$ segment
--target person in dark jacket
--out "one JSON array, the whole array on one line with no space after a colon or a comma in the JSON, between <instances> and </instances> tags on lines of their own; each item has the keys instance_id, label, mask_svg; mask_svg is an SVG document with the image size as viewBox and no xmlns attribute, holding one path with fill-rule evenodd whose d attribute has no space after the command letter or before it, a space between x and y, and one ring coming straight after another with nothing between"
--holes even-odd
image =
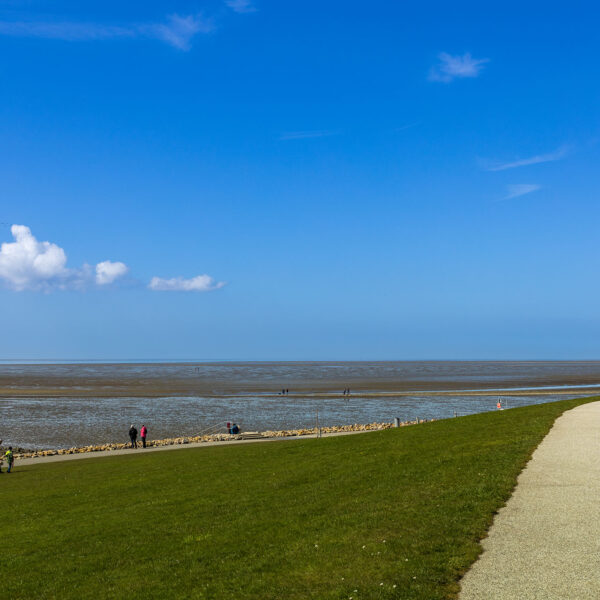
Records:
<instances>
[{"instance_id":1,"label":"person in dark jacket","mask_svg":"<svg viewBox=\"0 0 600 600\"><path fill-rule=\"evenodd\" d=\"M133 448L137 448L137 438L138 432L134 425L132 424L129 430L129 435L131 442L131 447Z\"/></svg>"}]
</instances>

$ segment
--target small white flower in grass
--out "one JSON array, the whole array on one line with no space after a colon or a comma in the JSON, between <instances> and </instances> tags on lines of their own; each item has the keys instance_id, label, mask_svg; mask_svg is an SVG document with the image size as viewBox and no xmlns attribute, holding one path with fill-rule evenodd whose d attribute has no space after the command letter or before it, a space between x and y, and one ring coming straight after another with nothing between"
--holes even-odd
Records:
<instances>
[{"instance_id":1,"label":"small white flower in grass","mask_svg":"<svg viewBox=\"0 0 600 600\"><path fill-rule=\"evenodd\" d=\"M405 560L407 563L409 559L407 558L405 558Z\"/></svg>"},{"instance_id":2,"label":"small white flower in grass","mask_svg":"<svg viewBox=\"0 0 600 600\"><path fill-rule=\"evenodd\" d=\"M382 582L381 581L380 586L383 586L385 584Z\"/></svg>"},{"instance_id":3,"label":"small white flower in grass","mask_svg":"<svg viewBox=\"0 0 600 600\"><path fill-rule=\"evenodd\" d=\"M318 548L318 544L313 545L316 547L314 548Z\"/></svg>"},{"instance_id":4,"label":"small white flower in grass","mask_svg":"<svg viewBox=\"0 0 600 600\"><path fill-rule=\"evenodd\" d=\"M383 540L383 543L386 543L386 540Z\"/></svg>"},{"instance_id":5,"label":"small white flower in grass","mask_svg":"<svg viewBox=\"0 0 600 600\"><path fill-rule=\"evenodd\" d=\"M415 576L413 576L413 580L416 580L418 578Z\"/></svg>"},{"instance_id":6,"label":"small white flower in grass","mask_svg":"<svg viewBox=\"0 0 600 600\"><path fill-rule=\"evenodd\" d=\"M365 549L366 547L366 545L364 545L363 544L362 549Z\"/></svg>"},{"instance_id":7,"label":"small white flower in grass","mask_svg":"<svg viewBox=\"0 0 600 600\"><path fill-rule=\"evenodd\" d=\"M398 586L395 584L394 583L392 587L395 588Z\"/></svg>"}]
</instances>

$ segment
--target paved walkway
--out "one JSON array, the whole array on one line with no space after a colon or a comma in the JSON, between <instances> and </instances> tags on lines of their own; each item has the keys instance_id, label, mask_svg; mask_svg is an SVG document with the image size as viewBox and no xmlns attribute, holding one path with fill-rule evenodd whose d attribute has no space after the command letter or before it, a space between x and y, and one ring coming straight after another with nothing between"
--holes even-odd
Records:
<instances>
[{"instance_id":1,"label":"paved walkway","mask_svg":"<svg viewBox=\"0 0 600 600\"><path fill-rule=\"evenodd\" d=\"M207 442L193 442L186 444L175 444L171 445L142 448L138 439L138 450L129 448L113 450L54 455L48 456L42 456L34 458L22 458L16 459L14 465L15 469L21 466L40 464L51 462L56 462L125 455L133 455L139 453L157 452L195 448L203 448L219 446L238 445L254 443L264 443L280 441L289 441L307 439L314 439L318 437L315 433L301 436L289 436L244 440L234 440ZM332 433L322 433L321 438L368 433L382 430L345 431Z\"/></svg>"},{"instance_id":2,"label":"paved walkway","mask_svg":"<svg viewBox=\"0 0 600 600\"><path fill-rule=\"evenodd\" d=\"M517 488L505 507L500 510L487 537L482 543L484 552L463 579L460 600L599 600L600 593L600 401L578 407L563 414L537 449L528 465L519 477Z\"/></svg>"}]
</instances>

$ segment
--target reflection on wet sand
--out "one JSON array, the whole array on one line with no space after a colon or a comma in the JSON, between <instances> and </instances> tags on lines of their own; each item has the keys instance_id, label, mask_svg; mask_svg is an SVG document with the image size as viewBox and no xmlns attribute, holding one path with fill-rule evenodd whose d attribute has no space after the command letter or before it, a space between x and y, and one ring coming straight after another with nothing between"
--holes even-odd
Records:
<instances>
[{"instance_id":1,"label":"reflection on wet sand","mask_svg":"<svg viewBox=\"0 0 600 600\"><path fill-rule=\"evenodd\" d=\"M59 448L128 441L127 431L131 423L148 425L151 439L194 435L207 426L225 432L226 421L235 421L245 430L281 430L314 427L317 413L321 426L334 426L390 421L397 417L403 421L449 417L496 409L498 398L508 408L577 396L599 394L600 363L419 362L401 363L257 363L49 365L0 365L0 437L16 446L32 448ZM289 389L289 394L280 395L281 389Z\"/></svg>"}]
</instances>

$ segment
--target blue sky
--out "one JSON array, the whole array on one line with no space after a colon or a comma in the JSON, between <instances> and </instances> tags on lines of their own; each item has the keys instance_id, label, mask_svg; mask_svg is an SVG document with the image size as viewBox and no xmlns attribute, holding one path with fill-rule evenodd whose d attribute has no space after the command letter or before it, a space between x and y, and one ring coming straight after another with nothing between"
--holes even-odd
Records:
<instances>
[{"instance_id":1,"label":"blue sky","mask_svg":"<svg viewBox=\"0 0 600 600\"><path fill-rule=\"evenodd\" d=\"M588 3L443 3L230 1L190 2L58 2L15 0L0 3L1 96L0 304L4 316L0 358L180 359L387 359L600 358L600 335L597 233L600 145L597 10Z\"/></svg>"}]
</instances>

